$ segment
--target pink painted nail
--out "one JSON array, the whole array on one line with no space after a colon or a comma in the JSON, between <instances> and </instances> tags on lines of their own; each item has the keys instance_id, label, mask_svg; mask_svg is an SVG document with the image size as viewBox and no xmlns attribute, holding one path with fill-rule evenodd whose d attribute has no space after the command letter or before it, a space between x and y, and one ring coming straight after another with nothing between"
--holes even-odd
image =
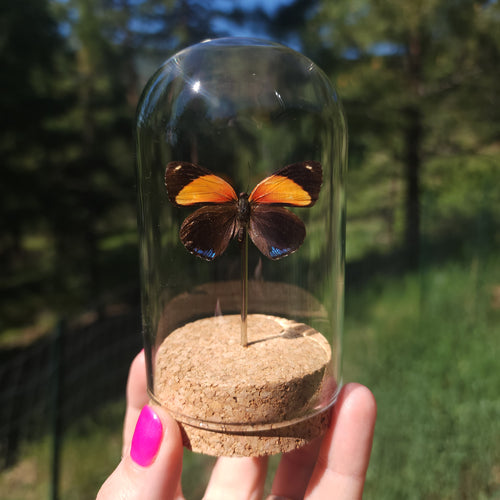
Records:
<instances>
[{"instance_id":1,"label":"pink painted nail","mask_svg":"<svg viewBox=\"0 0 500 500\"><path fill-rule=\"evenodd\" d=\"M139 465L146 467L151 465L159 449L162 439L163 429L161 421L156 413L150 407L146 405L141 412L137 422L132 440L131 451L131 458Z\"/></svg>"}]
</instances>

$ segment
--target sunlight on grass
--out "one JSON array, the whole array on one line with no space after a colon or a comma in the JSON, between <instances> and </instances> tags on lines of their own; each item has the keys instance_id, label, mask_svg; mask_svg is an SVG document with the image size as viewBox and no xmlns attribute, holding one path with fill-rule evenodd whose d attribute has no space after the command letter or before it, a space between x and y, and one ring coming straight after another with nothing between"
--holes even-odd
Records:
<instances>
[{"instance_id":1,"label":"sunlight on grass","mask_svg":"<svg viewBox=\"0 0 500 500\"><path fill-rule=\"evenodd\" d=\"M22 457L15 465L7 470L0 472L0 497L4 500L39 500L49 497L50 487L51 444L51 440L47 438L42 438L37 442L23 447L19 456Z\"/></svg>"},{"instance_id":2,"label":"sunlight on grass","mask_svg":"<svg viewBox=\"0 0 500 500\"><path fill-rule=\"evenodd\" d=\"M500 282L500 268L495 258L485 262L475 271L473 258L470 265L450 263L440 267L430 267L420 274L412 275L400 280L383 280L364 290L348 295L347 303L345 360L347 380L353 376L370 387L377 397L379 412L373 454L367 484L367 498L395 499L400 498L489 498L492 491L500 491L497 472L500 455L500 401L498 397L500 374L497 366L500 355L498 342L500 318L500 311L491 306L491 286Z\"/></svg>"}]
</instances>

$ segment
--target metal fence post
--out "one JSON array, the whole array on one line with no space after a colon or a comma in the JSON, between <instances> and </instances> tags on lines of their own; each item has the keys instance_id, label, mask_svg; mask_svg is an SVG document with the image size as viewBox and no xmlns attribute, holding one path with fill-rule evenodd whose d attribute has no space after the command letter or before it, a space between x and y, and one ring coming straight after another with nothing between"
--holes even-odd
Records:
<instances>
[{"instance_id":1,"label":"metal fence post","mask_svg":"<svg viewBox=\"0 0 500 500\"><path fill-rule=\"evenodd\" d=\"M61 401L62 363L62 343L65 331L65 321L61 319L54 330L52 337L51 348L51 375L50 379L51 389L51 419L52 445L51 468L50 500L59 500L60 462L60 454L62 430Z\"/></svg>"}]
</instances>

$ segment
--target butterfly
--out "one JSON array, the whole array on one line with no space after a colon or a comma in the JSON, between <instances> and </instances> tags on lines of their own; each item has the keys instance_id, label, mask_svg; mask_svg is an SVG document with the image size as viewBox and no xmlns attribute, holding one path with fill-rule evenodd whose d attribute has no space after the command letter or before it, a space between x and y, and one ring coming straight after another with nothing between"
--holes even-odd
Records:
<instances>
[{"instance_id":1,"label":"butterfly","mask_svg":"<svg viewBox=\"0 0 500 500\"><path fill-rule=\"evenodd\" d=\"M179 234L181 241L188 251L205 260L210 261L223 254L234 236L241 244L247 231L253 243L269 259L276 260L289 255L297 250L304 241L306 233L305 225L300 218L284 207L288 206L303 207L312 207L318 198L322 182L322 165L316 161L305 161L291 164L280 169L257 184L250 194L244 193L237 195L235 190L227 181L201 166L183 161L168 162L165 174L165 184L170 202L179 207L200 206L182 222Z\"/></svg>"}]
</instances>

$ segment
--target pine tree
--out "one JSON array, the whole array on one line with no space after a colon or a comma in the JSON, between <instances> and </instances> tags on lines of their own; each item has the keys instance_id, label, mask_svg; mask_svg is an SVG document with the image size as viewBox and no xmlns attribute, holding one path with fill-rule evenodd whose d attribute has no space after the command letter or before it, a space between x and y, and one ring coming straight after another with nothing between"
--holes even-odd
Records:
<instances>
[{"instance_id":1,"label":"pine tree","mask_svg":"<svg viewBox=\"0 0 500 500\"><path fill-rule=\"evenodd\" d=\"M409 265L416 266L419 261L423 177L432 177L431 161L459 155L476 154L499 138L499 97L497 86L500 58L500 27L499 6L497 2L462 0L455 2L444 2L437 0L403 3L393 0L319 1L315 13L308 21L302 35L305 50L323 66L337 84L347 112L350 132L351 165L369 164L373 171L364 177L391 177L386 208L394 213L398 208L391 199L400 192L403 228L402 239ZM393 169L400 165L400 175Z\"/></svg>"}]
</instances>

